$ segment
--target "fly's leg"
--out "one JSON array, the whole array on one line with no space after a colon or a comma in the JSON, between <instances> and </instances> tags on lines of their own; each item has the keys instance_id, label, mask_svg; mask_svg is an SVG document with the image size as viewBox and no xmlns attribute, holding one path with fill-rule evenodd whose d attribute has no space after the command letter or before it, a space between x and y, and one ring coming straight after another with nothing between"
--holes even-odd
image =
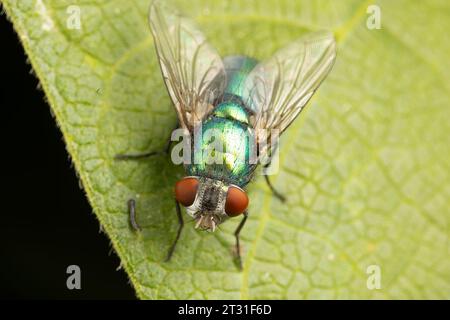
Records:
<instances>
[{"instance_id":1,"label":"fly's leg","mask_svg":"<svg viewBox=\"0 0 450 320\"><path fill-rule=\"evenodd\" d=\"M184 226L184 221L181 212L180 205L177 200L176 202L175 200L176 207L176 211L178 219L179 226L178 227L177 234L175 240L170 248L165 261L167 261L166 262L170 260L174 252L176 246L181 234L182 230Z\"/></svg>"},{"instance_id":2,"label":"fly's leg","mask_svg":"<svg viewBox=\"0 0 450 320\"><path fill-rule=\"evenodd\" d=\"M236 240L236 253L240 270L242 270L243 267L242 266L241 251L240 244L240 237L239 239L240 232L244 226L248 217L248 213L246 210L243 214L244 216L240 223L236 229L234 233Z\"/></svg>"},{"instance_id":3,"label":"fly's leg","mask_svg":"<svg viewBox=\"0 0 450 320\"><path fill-rule=\"evenodd\" d=\"M119 154L115 156L115 160L139 160L150 157L150 156L161 155L168 155L170 151L172 143L172 141L170 137L166 143L164 150L160 151L156 151L143 153L139 154ZM178 128L178 123L177 125L174 129L174 130Z\"/></svg>"},{"instance_id":4,"label":"fly's leg","mask_svg":"<svg viewBox=\"0 0 450 320\"><path fill-rule=\"evenodd\" d=\"M175 241L173 243L169 251L165 260L166 262L170 260L174 252L177 243L181 235L182 230L184 226L184 221L182 217L181 210L179 203L175 200L176 206L176 211L178 219L179 225ZM135 231L140 231L141 229L136 219L136 204L134 199L130 199L128 202L129 218L130 224Z\"/></svg>"},{"instance_id":5,"label":"fly's leg","mask_svg":"<svg viewBox=\"0 0 450 320\"><path fill-rule=\"evenodd\" d=\"M165 155L169 154L172 141L169 139L163 151L156 151L138 154L119 154L115 156L115 160L139 160L150 157L150 156L161 155Z\"/></svg>"},{"instance_id":6,"label":"fly's leg","mask_svg":"<svg viewBox=\"0 0 450 320\"><path fill-rule=\"evenodd\" d=\"M135 154L119 154L115 156L115 160L138 160L150 157L150 156L159 155L163 153L161 152L147 152L149 153Z\"/></svg>"},{"instance_id":7,"label":"fly's leg","mask_svg":"<svg viewBox=\"0 0 450 320\"><path fill-rule=\"evenodd\" d=\"M130 199L128 202L129 220L130 224L135 231L140 231L141 229L136 219L136 203L134 199Z\"/></svg>"},{"instance_id":8,"label":"fly's leg","mask_svg":"<svg viewBox=\"0 0 450 320\"><path fill-rule=\"evenodd\" d=\"M268 185L274 196L278 198L280 201L284 202L286 201L286 197L283 195L278 191L277 191L271 183L269 179L268 175L264 175L266 182Z\"/></svg>"},{"instance_id":9,"label":"fly's leg","mask_svg":"<svg viewBox=\"0 0 450 320\"><path fill-rule=\"evenodd\" d=\"M276 143L272 149L272 146L271 146L269 151L268 152L270 155L269 162L263 166L264 177L267 184L274 196L280 200L281 202L285 202L286 201L286 197L276 190L270 181L269 177L266 173L266 169L271 166L272 156L276 151L278 147L278 143Z\"/></svg>"},{"instance_id":10,"label":"fly's leg","mask_svg":"<svg viewBox=\"0 0 450 320\"><path fill-rule=\"evenodd\" d=\"M171 144L171 139L169 139L165 147L164 151L143 153L141 154L120 154L115 156L116 161L117 160L137 160L149 157L154 155L163 154L163 153L168 154L170 150ZM128 202L128 206L129 220L131 227L136 231L140 231L141 229L136 219L136 203L134 199L130 199Z\"/></svg>"}]
</instances>

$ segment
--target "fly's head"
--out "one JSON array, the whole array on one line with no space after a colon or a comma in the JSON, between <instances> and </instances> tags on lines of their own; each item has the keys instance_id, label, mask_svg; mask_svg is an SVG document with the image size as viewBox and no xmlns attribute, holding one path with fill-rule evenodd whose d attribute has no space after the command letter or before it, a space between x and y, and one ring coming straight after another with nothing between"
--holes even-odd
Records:
<instances>
[{"instance_id":1,"label":"fly's head","mask_svg":"<svg viewBox=\"0 0 450 320\"><path fill-rule=\"evenodd\" d=\"M233 185L229 185L220 180L203 177L188 176L177 182L175 186L175 196L177 201L186 207L188 214L196 220L196 228L200 228L209 231L215 231L216 227L230 217L234 217L244 213L249 203L249 199L244 190L237 186Z\"/></svg>"}]
</instances>

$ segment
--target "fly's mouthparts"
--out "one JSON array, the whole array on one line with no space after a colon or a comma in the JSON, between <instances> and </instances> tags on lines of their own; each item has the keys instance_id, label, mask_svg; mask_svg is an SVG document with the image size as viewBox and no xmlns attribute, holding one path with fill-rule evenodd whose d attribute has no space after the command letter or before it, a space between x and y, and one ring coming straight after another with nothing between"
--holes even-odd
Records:
<instances>
[{"instance_id":1,"label":"fly's mouthparts","mask_svg":"<svg viewBox=\"0 0 450 320\"><path fill-rule=\"evenodd\" d=\"M197 230L200 225L203 219L203 215L201 216L199 216L201 217L197 219L197 222L195 226L195 230L196 228Z\"/></svg>"},{"instance_id":2,"label":"fly's mouthparts","mask_svg":"<svg viewBox=\"0 0 450 320\"><path fill-rule=\"evenodd\" d=\"M198 229L199 227L204 230L209 230L213 232L215 231L217 224L214 218L214 215L210 214L201 214L197 219L195 226L195 229Z\"/></svg>"}]
</instances>

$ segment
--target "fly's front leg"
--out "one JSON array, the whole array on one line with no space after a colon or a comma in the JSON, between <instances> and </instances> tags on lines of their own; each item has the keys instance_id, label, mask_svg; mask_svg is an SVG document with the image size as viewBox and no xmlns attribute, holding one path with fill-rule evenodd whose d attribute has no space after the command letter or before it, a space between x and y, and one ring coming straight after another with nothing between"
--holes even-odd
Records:
<instances>
[{"instance_id":1,"label":"fly's front leg","mask_svg":"<svg viewBox=\"0 0 450 320\"><path fill-rule=\"evenodd\" d=\"M178 227L176 238L171 247L166 258L166 262L170 260L173 254L178 241L181 235L182 230L184 226L184 221L182 216L181 211L180 205L178 201L175 201L176 207L176 211L178 219L179 226Z\"/></svg>"},{"instance_id":2,"label":"fly's front leg","mask_svg":"<svg viewBox=\"0 0 450 320\"><path fill-rule=\"evenodd\" d=\"M134 199L130 199L128 202L128 204L129 220L130 224L135 231L140 231L141 229L136 219L136 203Z\"/></svg>"},{"instance_id":3,"label":"fly's front leg","mask_svg":"<svg viewBox=\"0 0 450 320\"><path fill-rule=\"evenodd\" d=\"M169 250L169 251L165 260L166 262L170 260L173 254L176 247L178 241L181 235L182 230L184 226L184 221L182 217L181 210L179 203L176 201L176 211L178 219L179 225L177 232L176 238ZM136 217L136 203L134 199L130 199L128 202L129 220L131 227L136 231L141 231L141 228L137 222Z\"/></svg>"},{"instance_id":4,"label":"fly's front leg","mask_svg":"<svg viewBox=\"0 0 450 320\"><path fill-rule=\"evenodd\" d=\"M248 213L246 210L243 214L244 216L240 223L236 229L234 233L236 240L236 253L240 270L243 268L242 263L241 253L240 240L239 235L240 237L240 232L244 226L248 217Z\"/></svg>"}]
</instances>

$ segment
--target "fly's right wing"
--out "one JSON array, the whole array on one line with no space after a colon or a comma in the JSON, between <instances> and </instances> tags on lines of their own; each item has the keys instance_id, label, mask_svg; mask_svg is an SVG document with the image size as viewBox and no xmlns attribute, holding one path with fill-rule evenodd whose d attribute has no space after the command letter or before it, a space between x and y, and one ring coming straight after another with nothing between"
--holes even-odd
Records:
<instances>
[{"instance_id":1,"label":"fly's right wing","mask_svg":"<svg viewBox=\"0 0 450 320\"><path fill-rule=\"evenodd\" d=\"M329 32L316 32L305 36L292 43L277 52L270 58L258 64L250 73L245 83L244 96L246 103L254 113L252 124L256 130L257 140L260 150L259 154L263 156L269 149L265 141L270 140L271 130L276 129L280 135L287 128L303 109L314 93L331 70L336 56L336 45L333 35Z\"/></svg>"},{"instance_id":2,"label":"fly's right wing","mask_svg":"<svg viewBox=\"0 0 450 320\"><path fill-rule=\"evenodd\" d=\"M200 32L192 21L182 16L172 9L167 7L162 1L155 0L151 6L149 14L149 21L163 77L169 94L176 109L181 127L187 129L191 132L196 125L212 110L214 102L223 95L225 84L225 72L222 60L214 48L206 42L204 35Z\"/></svg>"}]
</instances>

